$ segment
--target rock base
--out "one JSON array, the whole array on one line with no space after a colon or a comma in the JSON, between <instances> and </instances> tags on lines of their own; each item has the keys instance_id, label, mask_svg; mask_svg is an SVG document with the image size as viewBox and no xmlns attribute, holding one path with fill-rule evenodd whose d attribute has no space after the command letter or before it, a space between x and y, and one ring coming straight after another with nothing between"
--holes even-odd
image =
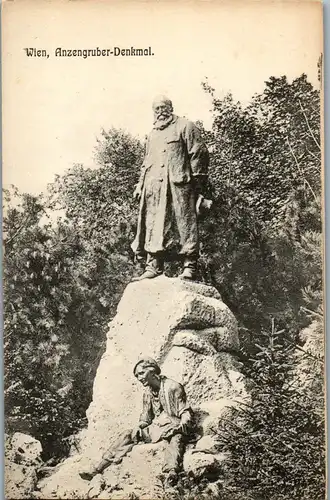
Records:
<instances>
[{"instance_id":1,"label":"rock base","mask_svg":"<svg viewBox=\"0 0 330 500\"><path fill-rule=\"evenodd\" d=\"M225 458L218 446L217 435L221 421L228 407L248 398L241 366L236 357L239 347L238 331L236 319L222 300L216 289L207 285L162 277L129 284L124 293L115 317L109 326L106 351L101 360L94 383L93 400L87 412L88 428L83 432L80 444L81 454L68 459L53 476L39 483L41 498L126 498L133 494L142 499L162 498L158 478L163 460L163 443L136 446L123 460L121 465L109 467L102 475L98 475L89 483L81 479L78 473L87 462L96 463L116 439L119 433L136 425L141 411L143 388L135 379L132 370L138 357L144 355L153 357L160 364L163 374L184 385L189 403L195 413L200 438L194 446L187 449L184 459L184 469L187 476L213 481L221 470L221 464Z\"/></svg>"}]
</instances>

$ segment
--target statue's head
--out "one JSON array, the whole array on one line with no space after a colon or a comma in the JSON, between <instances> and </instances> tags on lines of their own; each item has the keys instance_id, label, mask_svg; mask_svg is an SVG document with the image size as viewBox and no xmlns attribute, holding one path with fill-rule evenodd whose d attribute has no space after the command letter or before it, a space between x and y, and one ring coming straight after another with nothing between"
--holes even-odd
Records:
<instances>
[{"instance_id":1,"label":"statue's head","mask_svg":"<svg viewBox=\"0 0 330 500\"><path fill-rule=\"evenodd\" d=\"M173 112L173 108L172 101L165 96L164 95L160 95L155 98L153 102L152 107L154 115L154 120L157 121L163 121L167 120L171 116Z\"/></svg>"},{"instance_id":2,"label":"statue's head","mask_svg":"<svg viewBox=\"0 0 330 500\"><path fill-rule=\"evenodd\" d=\"M145 356L140 358L134 367L133 372L136 378L145 386L150 386L154 385L154 382L159 379L159 377L161 370L159 366L155 360L149 357Z\"/></svg>"}]
</instances>

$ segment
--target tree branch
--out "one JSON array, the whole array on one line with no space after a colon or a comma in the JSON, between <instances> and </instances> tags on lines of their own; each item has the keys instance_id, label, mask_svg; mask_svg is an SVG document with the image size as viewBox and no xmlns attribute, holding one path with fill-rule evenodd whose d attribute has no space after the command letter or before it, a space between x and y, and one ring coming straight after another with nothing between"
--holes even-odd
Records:
<instances>
[{"instance_id":1,"label":"tree branch","mask_svg":"<svg viewBox=\"0 0 330 500\"><path fill-rule=\"evenodd\" d=\"M320 159L320 157L319 157L314 153L311 151L306 147L308 153L310 154L319 161Z\"/></svg>"},{"instance_id":2,"label":"tree branch","mask_svg":"<svg viewBox=\"0 0 330 500\"><path fill-rule=\"evenodd\" d=\"M315 143L319 149L320 151L321 149L320 145L315 136L309 124L309 122L305 112L302 106L300 99L298 99L299 104L302 112L304 116L308 129Z\"/></svg>"},{"instance_id":3,"label":"tree branch","mask_svg":"<svg viewBox=\"0 0 330 500\"><path fill-rule=\"evenodd\" d=\"M301 309L313 315L315 315L323 319L323 315L315 311L309 309L303 306L301 306Z\"/></svg>"},{"instance_id":4,"label":"tree branch","mask_svg":"<svg viewBox=\"0 0 330 500\"><path fill-rule=\"evenodd\" d=\"M290 143L288 137L286 137L287 142L291 153L294 159L300 173L304 179L310 190L313 196L315 201L318 202L318 200L310 184L306 178L303 171L302 170L297 159Z\"/></svg>"},{"instance_id":5,"label":"tree branch","mask_svg":"<svg viewBox=\"0 0 330 500\"><path fill-rule=\"evenodd\" d=\"M21 231L28 220L29 218L29 213L23 220L21 224L14 234L6 241L5 239L4 242L4 243L8 245L9 244L12 242Z\"/></svg>"}]
</instances>

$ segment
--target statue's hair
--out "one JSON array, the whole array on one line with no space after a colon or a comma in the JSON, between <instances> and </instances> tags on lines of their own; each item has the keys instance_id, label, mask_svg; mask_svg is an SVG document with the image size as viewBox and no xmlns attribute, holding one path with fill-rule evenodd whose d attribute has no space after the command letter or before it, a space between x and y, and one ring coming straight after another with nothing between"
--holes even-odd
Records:
<instances>
[{"instance_id":1,"label":"statue's hair","mask_svg":"<svg viewBox=\"0 0 330 500\"><path fill-rule=\"evenodd\" d=\"M146 368L148 368L149 372L150 372L154 373L159 374L159 370L157 368L146 363L140 363Z\"/></svg>"},{"instance_id":2,"label":"statue's hair","mask_svg":"<svg viewBox=\"0 0 330 500\"><path fill-rule=\"evenodd\" d=\"M152 105L154 108L155 103L158 102L163 102L167 105L171 107L172 111L173 109L173 104L172 102L167 96L163 95L159 95L154 98Z\"/></svg>"},{"instance_id":3,"label":"statue's hair","mask_svg":"<svg viewBox=\"0 0 330 500\"><path fill-rule=\"evenodd\" d=\"M159 366L157 362L153 359L147 356L140 357L133 369L133 372L135 376L135 371L137 367L137 366L142 364L145 367L149 367L153 369L156 374L160 374L161 371Z\"/></svg>"}]
</instances>

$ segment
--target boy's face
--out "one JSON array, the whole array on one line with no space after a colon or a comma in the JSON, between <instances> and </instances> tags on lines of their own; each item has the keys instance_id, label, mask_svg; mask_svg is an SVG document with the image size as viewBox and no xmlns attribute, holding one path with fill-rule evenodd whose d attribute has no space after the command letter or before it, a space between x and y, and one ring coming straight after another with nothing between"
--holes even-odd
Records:
<instances>
[{"instance_id":1,"label":"boy's face","mask_svg":"<svg viewBox=\"0 0 330 500\"><path fill-rule=\"evenodd\" d=\"M156 376L154 368L153 368L149 366L144 366L142 362L136 368L134 373L136 378L141 382L143 386L150 386L154 380L155 380Z\"/></svg>"}]
</instances>

